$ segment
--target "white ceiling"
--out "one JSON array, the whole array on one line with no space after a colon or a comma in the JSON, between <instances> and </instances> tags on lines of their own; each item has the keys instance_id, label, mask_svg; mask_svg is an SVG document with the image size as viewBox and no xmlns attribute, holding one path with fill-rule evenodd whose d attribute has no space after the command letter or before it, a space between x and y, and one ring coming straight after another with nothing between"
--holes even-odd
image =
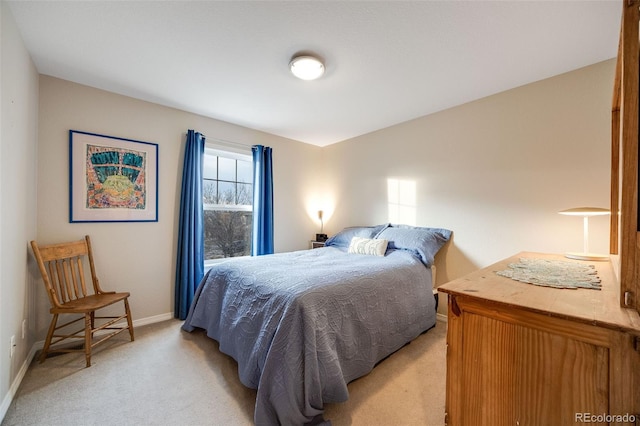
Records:
<instances>
[{"instance_id":1,"label":"white ceiling","mask_svg":"<svg viewBox=\"0 0 640 426\"><path fill-rule=\"evenodd\" d=\"M612 58L617 52L622 0L594 1L289 1L7 1L39 73L176 108L312 144L323 146L373 131L538 80ZM319 80L311 82L294 79L287 66L295 52L313 52L325 59L327 73Z\"/></svg>"}]
</instances>

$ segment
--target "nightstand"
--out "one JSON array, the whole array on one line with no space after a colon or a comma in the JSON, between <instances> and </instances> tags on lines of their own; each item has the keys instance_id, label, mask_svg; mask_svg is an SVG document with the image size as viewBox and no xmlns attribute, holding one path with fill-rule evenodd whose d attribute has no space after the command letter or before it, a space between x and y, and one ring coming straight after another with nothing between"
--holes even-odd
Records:
<instances>
[{"instance_id":1,"label":"nightstand","mask_svg":"<svg viewBox=\"0 0 640 426\"><path fill-rule=\"evenodd\" d=\"M325 242L323 242L311 240L310 243L310 248L313 249L320 248L325 246Z\"/></svg>"}]
</instances>

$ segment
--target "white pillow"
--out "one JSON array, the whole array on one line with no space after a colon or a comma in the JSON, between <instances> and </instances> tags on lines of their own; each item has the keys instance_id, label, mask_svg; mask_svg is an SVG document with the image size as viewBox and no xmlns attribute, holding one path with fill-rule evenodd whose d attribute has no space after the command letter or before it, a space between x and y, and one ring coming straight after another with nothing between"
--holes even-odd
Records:
<instances>
[{"instance_id":1,"label":"white pillow","mask_svg":"<svg viewBox=\"0 0 640 426\"><path fill-rule=\"evenodd\" d=\"M385 255L388 243L388 240L384 239L373 239L358 237L352 237L348 250L348 253L381 256Z\"/></svg>"}]
</instances>

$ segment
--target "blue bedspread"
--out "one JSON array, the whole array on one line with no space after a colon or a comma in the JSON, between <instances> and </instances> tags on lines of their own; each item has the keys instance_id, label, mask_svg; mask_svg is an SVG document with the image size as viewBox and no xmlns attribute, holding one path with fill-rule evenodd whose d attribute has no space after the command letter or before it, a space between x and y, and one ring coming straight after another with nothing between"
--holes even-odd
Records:
<instances>
[{"instance_id":1,"label":"blue bedspread","mask_svg":"<svg viewBox=\"0 0 640 426\"><path fill-rule=\"evenodd\" d=\"M324 403L341 402L348 400L347 383L370 372L377 362L397 350L435 324L435 305L432 293L431 272L423 263L406 251L389 251L385 257L351 254L334 247L231 260L217 265L208 272L199 287L183 328L186 332L202 327L208 336L218 341L221 351L237 360L241 383L258 391L254 417L256 425L301 425L321 415Z\"/></svg>"}]
</instances>

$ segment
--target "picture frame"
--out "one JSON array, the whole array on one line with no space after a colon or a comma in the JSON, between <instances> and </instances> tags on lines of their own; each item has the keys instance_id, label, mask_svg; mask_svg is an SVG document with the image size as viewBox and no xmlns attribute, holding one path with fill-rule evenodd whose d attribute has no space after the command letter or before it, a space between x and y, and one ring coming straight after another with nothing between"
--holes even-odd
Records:
<instances>
[{"instance_id":1,"label":"picture frame","mask_svg":"<svg viewBox=\"0 0 640 426\"><path fill-rule=\"evenodd\" d=\"M158 144L153 143L74 130L69 130L69 219L70 223L85 222L158 222Z\"/></svg>"}]
</instances>

